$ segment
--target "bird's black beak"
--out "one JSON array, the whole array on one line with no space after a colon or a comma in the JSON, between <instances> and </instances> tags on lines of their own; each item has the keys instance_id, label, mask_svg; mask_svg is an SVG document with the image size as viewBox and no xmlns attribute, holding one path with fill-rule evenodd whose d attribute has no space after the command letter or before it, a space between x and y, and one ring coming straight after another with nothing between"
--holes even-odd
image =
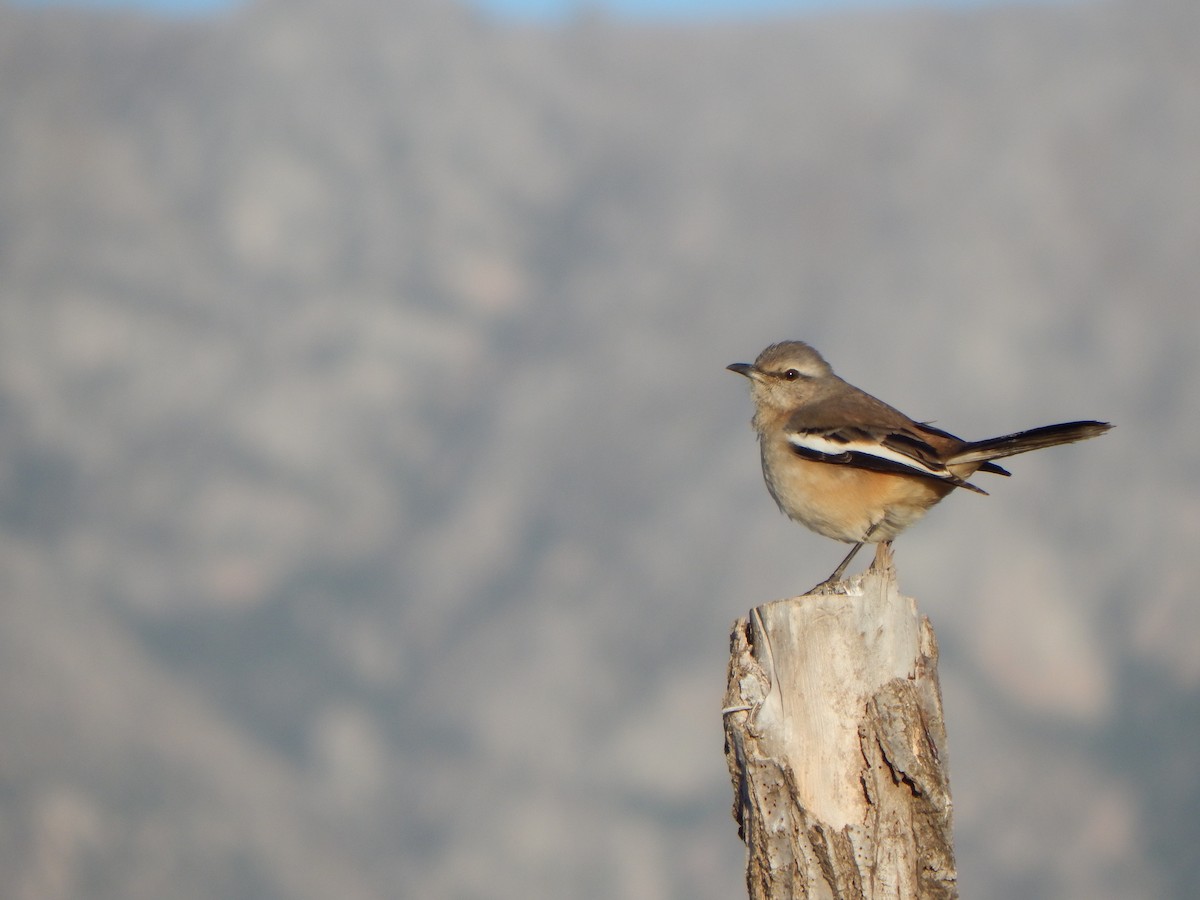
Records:
<instances>
[{"instance_id":1,"label":"bird's black beak","mask_svg":"<svg viewBox=\"0 0 1200 900\"><path fill-rule=\"evenodd\" d=\"M735 363L727 366L728 370L752 379L757 370L752 364L740 363Z\"/></svg>"}]
</instances>

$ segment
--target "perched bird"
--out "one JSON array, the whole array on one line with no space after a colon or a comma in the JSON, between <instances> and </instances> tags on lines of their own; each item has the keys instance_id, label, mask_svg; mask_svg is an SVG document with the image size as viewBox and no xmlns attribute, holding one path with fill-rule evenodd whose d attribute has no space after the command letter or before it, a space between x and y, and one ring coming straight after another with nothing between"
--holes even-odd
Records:
<instances>
[{"instance_id":1,"label":"perched bird","mask_svg":"<svg viewBox=\"0 0 1200 900\"><path fill-rule=\"evenodd\" d=\"M815 348L798 341L786 341L766 347L753 364L735 363L726 368L750 379L755 411L752 424L759 436L763 474L770 493L783 513L821 535L855 545L830 577L812 590L825 589L838 581L863 543L888 543L955 488L962 488L981 494L987 493L966 480L979 471L1009 476L994 460L1028 451L1093 438L1111 429L1111 424L1095 421L1079 421L1041 427L980 441L966 441L910 417L839 378Z\"/></svg>"}]
</instances>

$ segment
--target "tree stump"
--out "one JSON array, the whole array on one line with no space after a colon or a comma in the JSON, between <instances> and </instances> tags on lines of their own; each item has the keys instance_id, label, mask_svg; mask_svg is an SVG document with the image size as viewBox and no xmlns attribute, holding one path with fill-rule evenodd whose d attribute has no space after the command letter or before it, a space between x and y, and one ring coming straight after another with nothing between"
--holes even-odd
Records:
<instances>
[{"instance_id":1,"label":"tree stump","mask_svg":"<svg viewBox=\"0 0 1200 900\"><path fill-rule=\"evenodd\" d=\"M890 550L881 544L874 564L862 575L842 583L846 593L812 594L765 604L734 624L724 715L727 759L734 787L734 815L747 848L747 884L751 900L826 898L833 900L927 900L957 897L957 878L951 838L951 802L946 765L946 737L938 679L936 637L928 619L918 614L915 600L900 596Z\"/></svg>"}]
</instances>

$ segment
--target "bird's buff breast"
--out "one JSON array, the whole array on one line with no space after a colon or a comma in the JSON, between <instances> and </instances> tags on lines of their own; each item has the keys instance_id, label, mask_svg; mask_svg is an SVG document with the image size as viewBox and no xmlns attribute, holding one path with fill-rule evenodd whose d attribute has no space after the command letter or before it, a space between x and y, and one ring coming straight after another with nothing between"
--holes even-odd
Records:
<instances>
[{"instance_id":1,"label":"bird's buff breast","mask_svg":"<svg viewBox=\"0 0 1200 900\"><path fill-rule=\"evenodd\" d=\"M762 444L763 471L769 491L785 514L816 532L830 538L849 543L861 541L872 527L879 523L868 539L873 543L890 540L916 521L948 491L942 485L919 477L876 472L840 464L798 459L784 441Z\"/></svg>"}]
</instances>

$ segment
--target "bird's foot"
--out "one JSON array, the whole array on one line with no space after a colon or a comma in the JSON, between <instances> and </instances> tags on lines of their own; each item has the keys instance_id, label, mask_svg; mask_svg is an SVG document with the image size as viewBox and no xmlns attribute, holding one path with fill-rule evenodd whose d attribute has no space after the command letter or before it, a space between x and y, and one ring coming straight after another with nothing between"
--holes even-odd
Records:
<instances>
[{"instance_id":1,"label":"bird's foot","mask_svg":"<svg viewBox=\"0 0 1200 900\"><path fill-rule=\"evenodd\" d=\"M848 594L848 589L847 583L836 575L834 575L814 586L804 593L806 595L815 595Z\"/></svg>"}]
</instances>

